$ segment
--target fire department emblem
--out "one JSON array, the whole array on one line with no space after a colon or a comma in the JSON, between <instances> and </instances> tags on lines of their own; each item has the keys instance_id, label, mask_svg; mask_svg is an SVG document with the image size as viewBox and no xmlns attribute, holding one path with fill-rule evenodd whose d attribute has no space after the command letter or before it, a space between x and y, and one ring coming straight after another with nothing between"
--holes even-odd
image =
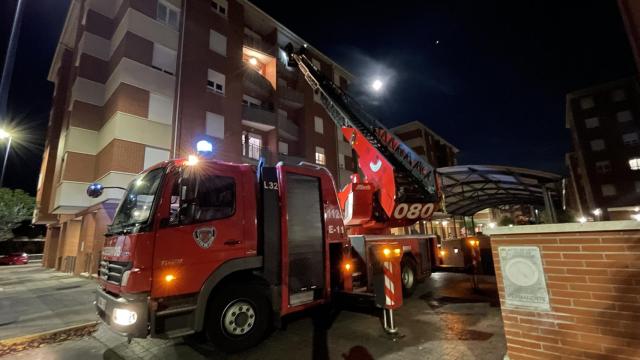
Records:
<instances>
[{"instance_id":1,"label":"fire department emblem","mask_svg":"<svg viewBox=\"0 0 640 360\"><path fill-rule=\"evenodd\" d=\"M204 249L208 249L212 244L215 238L216 232L215 228L211 227L205 227L203 228L199 228L194 231L193 236L195 241L200 247Z\"/></svg>"}]
</instances>

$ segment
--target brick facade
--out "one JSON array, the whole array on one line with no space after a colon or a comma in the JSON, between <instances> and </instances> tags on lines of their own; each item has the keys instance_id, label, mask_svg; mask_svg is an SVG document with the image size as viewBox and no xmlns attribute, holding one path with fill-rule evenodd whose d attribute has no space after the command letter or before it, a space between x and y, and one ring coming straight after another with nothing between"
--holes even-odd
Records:
<instances>
[{"instance_id":1,"label":"brick facade","mask_svg":"<svg viewBox=\"0 0 640 360\"><path fill-rule=\"evenodd\" d=\"M626 221L609 223L610 225L621 224L631 225L631 230L588 231L604 223L587 224L581 229L564 232L500 234L490 235L508 350L509 359L611 359L630 360L640 358L640 254L640 231L636 223ZM503 281L498 250L502 246L536 246L540 249L551 308L549 312L510 309L506 308ZM543 225L527 227L534 229L545 229Z\"/></svg>"},{"instance_id":2,"label":"brick facade","mask_svg":"<svg viewBox=\"0 0 640 360\"><path fill-rule=\"evenodd\" d=\"M44 265L77 273L96 272L105 228L111 221L113 207L123 194L117 191L108 191L97 200L85 196L85 188L95 181L107 186L125 186L141 171L161 161L193 154L194 139L207 135L213 141L217 159L239 163L255 163L263 156L271 165L281 161L296 163L302 160L315 163L317 147L324 155L323 163L330 170L339 186L345 184L354 170L352 149L342 138L329 116L315 97L310 87L297 70L288 66L282 48L290 42L298 47L308 43L246 0L222 0L225 11L217 11L210 0L133 0L113 1L71 0L66 21L53 59L48 78L55 86L52 108L38 187L34 221L49 227ZM323 73L345 89L354 76L309 44L307 53L320 66ZM315 117L323 118L322 130L314 129ZM214 76L220 89L208 83ZM259 144L249 142L249 136ZM245 102L250 97L254 103Z\"/></svg>"},{"instance_id":3,"label":"brick facade","mask_svg":"<svg viewBox=\"0 0 640 360\"><path fill-rule=\"evenodd\" d=\"M417 154L424 158L435 168L453 166L457 164L456 156L459 150L423 124L417 121L413 121L390 129L395 135L409 146Z\"/></svg>"}]
</instances>

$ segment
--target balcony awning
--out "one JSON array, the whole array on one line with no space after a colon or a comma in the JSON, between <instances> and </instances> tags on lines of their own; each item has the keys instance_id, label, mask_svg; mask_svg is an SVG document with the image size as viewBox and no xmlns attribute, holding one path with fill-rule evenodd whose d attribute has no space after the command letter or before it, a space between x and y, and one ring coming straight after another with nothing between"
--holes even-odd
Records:
<instances>
[{"instance_id":1,"label":"balcony awning","mask_svg":"<svg viewBox=\"0 0 640 360\"><path fill-rule=\"evenodd\" d=\"M436 171L440 174L447 212L454 215L469 216L483 209L505 205L522 205L545 206L545 191L555 201L559 200L560 196L558 189L558 184L563 176L545 172L514 167L483 165L463 165L440 168Z\"/></svg>"}]
</instances>

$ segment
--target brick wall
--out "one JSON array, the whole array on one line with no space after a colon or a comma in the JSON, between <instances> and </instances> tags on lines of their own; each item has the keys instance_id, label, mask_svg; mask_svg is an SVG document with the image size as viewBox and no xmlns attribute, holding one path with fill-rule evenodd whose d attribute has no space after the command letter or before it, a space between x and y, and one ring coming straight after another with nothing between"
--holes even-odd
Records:
<instances>
[{"instance_id":1,"label":"brick wall","mask_svg":"<svg viewBox=\"0 0 640 360\"><path fill-rule=\"evenodd\" d=\"M548 232L559 225L522 226L533 230L526 233L506 230L503 234L492 233L491 240L508 350L509 359L640 359L640 228L636 222L608 222L606 232L596 223L583 225L571 224L567 227L575 231ZM537 246L540 250L551 309L547 312L510 309L505 308L504 288L498 252L500 246ZM623 226L609 226L615 223L625 224ZM616 227L628 228L615 230Z\"/></svg>"}]
</instances>

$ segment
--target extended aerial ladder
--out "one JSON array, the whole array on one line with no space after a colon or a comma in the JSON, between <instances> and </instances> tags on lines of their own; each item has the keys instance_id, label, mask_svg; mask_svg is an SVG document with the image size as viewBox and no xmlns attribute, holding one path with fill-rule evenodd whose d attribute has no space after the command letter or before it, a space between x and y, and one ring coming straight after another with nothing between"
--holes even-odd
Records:
<instances>
[{"instance_id":1,"label":"extended aerial ladder","mask_svg":"<svg viewBox=\"0 0 640 360\"><path fill-rule=\"evenodd\" d=\"M289 66L297 66L310 86L318 96L322 105L357 153L359 166L367 181L375 186L377 201L385 214L376 213L376 200L373 201L374 221L379 224L378 229L387 229L398 226L408 226L419 220L428 220L437 207L441 197L436 172L433 166L417 154L392 133L381 123L367 112L348 94L336 85L316 68L306 54L305 45L296 52L292 44L288 44L285 49L289 58Z\"/></svg>"},{"instance_id":2,"label":"extended aerial ladder","mask_svg":"<svg viewBox=\"0 0 640 360\"><path fill-rule=\"evenodd\" d=\"M329 115L350 143L358 156L359 168L365 178L363 182L357 174L352 175L352 181L337 195L344 214L344 220L350 235L364 235L362 242L370 242L380 235L389 235L394 227L410 226L419 221L431 219L434 211L446 211L436 169L393 134L379 121L369 114L347 93L335 84L316 67L307 55L306 45L295 51L291 43L284 48L289 60L289 66L297 66ZM479 243L476 238L447 240L440 243L436 236L428 235L430 240L407 238L401 240L405 249L410 248L413 255L413 267L417 278L423 279L432 271L461 271L473 274L474 281L480 259L476 248ZM411 264L403 262L403 286L405 286L404 272ZM352 237L352 242L357 244L359 239ZM406 287L407 294L413 292Z\"/></svg>"}]
</instances>

